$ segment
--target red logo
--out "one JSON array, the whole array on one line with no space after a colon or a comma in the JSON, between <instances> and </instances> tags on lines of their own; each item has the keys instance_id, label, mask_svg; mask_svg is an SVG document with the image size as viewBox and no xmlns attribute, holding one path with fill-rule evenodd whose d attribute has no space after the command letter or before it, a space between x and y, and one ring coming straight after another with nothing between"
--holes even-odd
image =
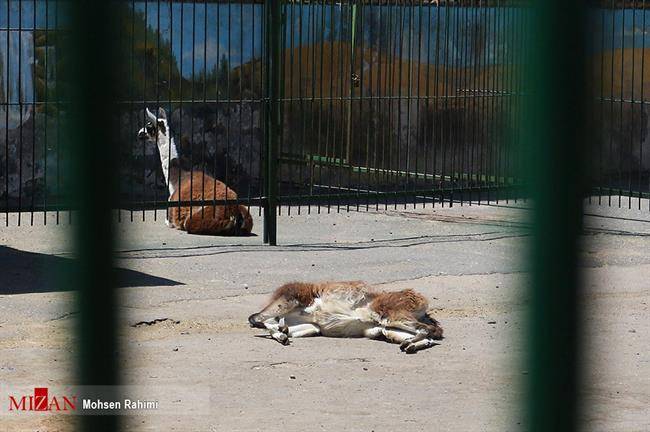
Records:
<instances>
[{"instance_id":1,"label":"red logo","mask_svg":"<svg viewBox=\"0 0 650 432\"><path fill-rule=\"evenodd\" d=\"M49 397L49 388L34 388L34 394L18 397L9 395L9 411L76 411L77 396L55 396Z\"/></svg>"}]
</instances>

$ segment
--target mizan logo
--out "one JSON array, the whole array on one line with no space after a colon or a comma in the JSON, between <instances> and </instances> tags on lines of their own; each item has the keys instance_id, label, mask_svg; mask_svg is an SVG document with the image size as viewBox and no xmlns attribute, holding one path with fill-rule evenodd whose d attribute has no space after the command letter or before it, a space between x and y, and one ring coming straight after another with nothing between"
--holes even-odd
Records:
<instances>
[{"instance_id":1,"label":"mizan logo","mask_svg":"<svg viewBox=\"0 0 650 432\"><path fill-rule=\"evenodd\" d=\"M9 395L9 411L75 411L77 403L77 396L53 396L49 397L48 388L34 388L34 394L17 397Z\"/></svg>"}]
</instances>

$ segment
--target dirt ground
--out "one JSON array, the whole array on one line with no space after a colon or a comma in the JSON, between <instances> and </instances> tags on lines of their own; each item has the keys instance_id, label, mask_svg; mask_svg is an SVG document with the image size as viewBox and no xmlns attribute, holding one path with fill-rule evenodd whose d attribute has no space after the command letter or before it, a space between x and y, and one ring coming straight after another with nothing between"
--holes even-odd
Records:
<instances>
[{"instance_id":1,"label":"dirt ground","mask_svg":"<svg viewBox=\"0 0 650 432\"><path fill-rule=\"evenodd\" d=\"M284 213L279 220L279 247L262 246L260 217L255 218L257 237L233 238L196 237L166 228L163 214L136 214L123 213L116 261L120 276L120 362L123 384L164 393L164 409L124 418L125 429L137 431L466 431L525 431L522 403L524 398L527 290L525 257L529 233L528 210L521 206L456 206L450 208L414 208L331 214ZM584 294L587 318L583 415L585 431L650 431L650 368L648 303L650 299L650 213L646 200L642 211L587 205L581 258L587 281ZM66 225L55 226L52 215L45 227L39 214L35 226L6 227L0 217L0 386L66 385L73 382L75 341L71 334L78 315L72 292L58 291L55 268L69 264L71 248ZM248 327L246 316L258 310L274 287L291 280L343 280L362 279L386 289L416 288L427 296L446 332L439 346L410 356L400 352L398 346L378 341L319 338L295 339L289 347L260 336L264 333ZM0 430L51 431L72 429L74 416L0 413Z\"/></svg>"}]
</instances>

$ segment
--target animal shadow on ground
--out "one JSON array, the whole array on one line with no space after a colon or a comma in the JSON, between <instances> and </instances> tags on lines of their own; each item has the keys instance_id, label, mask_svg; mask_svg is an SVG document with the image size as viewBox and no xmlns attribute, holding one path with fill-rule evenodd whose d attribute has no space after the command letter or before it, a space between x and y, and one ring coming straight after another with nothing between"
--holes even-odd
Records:
<instances>
[{"instance_id":1,"label":"animal shadow on ground","mask_svg":"<svg viewBox=\"0 0 650 432\"><path fill-rule=\"evenodd\" d=\"M0 285L0 295L70 291L74 285L70 279L75 263L75 259L53 255L23 251L5 246L0 246L0 274L2 278ZM147 274L139 271L115 267L113 276L117 287L169 286L182 285L182 283L172 280Z\"/></svg>"}]
</instances>

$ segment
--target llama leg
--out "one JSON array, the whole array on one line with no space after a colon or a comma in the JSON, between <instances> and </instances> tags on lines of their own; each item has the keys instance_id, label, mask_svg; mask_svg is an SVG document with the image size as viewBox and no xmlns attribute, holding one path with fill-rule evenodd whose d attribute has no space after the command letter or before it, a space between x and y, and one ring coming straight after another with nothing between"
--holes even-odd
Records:
<instances>
[{"instance_id":1,"label":"llama leg","mask_svg":"<svg viewBox=\"0 0 650 432\"><path fill-rule=\"evenodd\" d=\"M426 337L426 333L419 331L415 334L400 330L388 329L384 329L383 333L387 340L391 342L400 344L400 349L408 354L414 353L422 349L428 348L436 344L433 340Z\"/></svg>"},{"instance_id":2,"label":"llama leg","mask_svg":"<svg viewBox=\"0 0 650 432\"><path fill-rule=\"evenodd\" d=\"M415 342L411 342L402 350L408 354L412 354L417 352L417 351L432 347L438 344L432 339L428 338L423 339Z\"/></svg>"},{"instance_id":3,"label":"llama leg","mask_svg":"<svg viewBox=\"0 0 650 432\"><path fill-rule=\"evenodd\" d=\"M422 330L418 330L414 337L404 340L400 345L400 349L403 351L407 351L408 347L413 344L423 340L427 338L427 332Z\"/></svg>"},{"instance_id":4,"label":"llama leg","mask_svg":"<svg viewBox=\"0 0 650 432\"><path fill-rule=\"evenodd\" d=\"M289 345L289 338L287 334L280 329L283 327L285 327L283 318L278 321L278 317L267 320L263 323L264 327L268 329L272 338L277 341L284 345Z\"/></svg>"},{"instance_id":5,"label":"llama leg","mask_svg":"<svg viewBox=\"0 0 650 432\"><path fill-rule=\"evenodd\" d=\"M379 339L383 337L383 333L384 329L383 328L378 326L379 327L372 327L368 329L366 329L363 336L369 339Z\"/></svg>"},{"instance_id":6,"label":"llama leg","mask_svg":"<svg viewBox=\"0 0 650 432\"><path fill-rule=\"evenodd\" d=\"M307 337L316 336L320 334L320 328L313 324L305 323L307 324L301 324L285 327L281 327L281 331L285 333L290 337Z\"/></svg>"},{"instance_id":7,"label":"llama leg","mask_svg":"<svg viewBox=\"0 0 650 432\"><path fill-rule=\"evenodd\" d=\"M382 331L383 336L390 342L400 344L407 340L411 340L415 335L412 333L400 330L383 328Z\"/></svg>"}]
</instances>

